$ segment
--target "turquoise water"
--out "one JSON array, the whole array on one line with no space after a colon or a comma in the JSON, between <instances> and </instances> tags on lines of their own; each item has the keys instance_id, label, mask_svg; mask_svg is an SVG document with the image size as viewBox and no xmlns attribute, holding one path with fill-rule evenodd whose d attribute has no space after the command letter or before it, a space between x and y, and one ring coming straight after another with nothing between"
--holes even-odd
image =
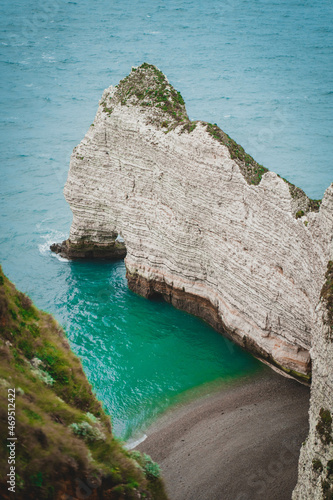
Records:
<instances>
[{"instance_id":1,"label":"turquoise water","mask_svg":"<svg viewBox=\"0 0 333 500\"><path fill-rule=\"evenodd\" d=\"M167 406L179 393L214 379L227 380L257 369L259 362L224 338L198 319L180 311L163 302L151 302L128 291L123 261L109 264L101 263L80 264L72 263L67 265L66 288L55 301L75 351L81 358L87 374L97 393L113 417L114 426L118 434L127 437ZM67 303L63 303L64 297L69 299Z\"/></svg>"},{"instance_id":2,"label":"turquoise water","mask_svg":"<svg viewBox=\"0 0 333 500\"><path fill-rule=\"evenodd\" d=\"M0 6L0 108L1 193L0 206L0 260L6 273L19 288L29 293L38 306L52 312L65 327L74 349L81 357L86 372L98 395L112 414L116 434L126 437L173 401L176 395L205 383L251 373L259 365L252 358L226 341L203 323L162 303L149 302L127 291L123 263L112 264L70 263L58 260L47 251L49 243L67 238L72 216L62 194L72 149L83 137L94 117L102 90L129 73L131 66L146 61L157 65L183 95L191 119L202 119L218 124L260 162L302 188L313 198L320 198L332 180L333 79L332 72L332 5L330 0L318 2L287 0L176 1L128 0L121 2L102 0L70 2L62 1L3 0Z\"/></svg>"}]
</instances>

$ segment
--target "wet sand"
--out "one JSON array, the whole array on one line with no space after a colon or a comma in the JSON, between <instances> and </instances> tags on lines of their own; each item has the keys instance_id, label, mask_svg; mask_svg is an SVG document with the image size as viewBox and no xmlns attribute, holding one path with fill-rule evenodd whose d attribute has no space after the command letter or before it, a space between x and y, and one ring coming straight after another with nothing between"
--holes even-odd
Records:
<instances>
[{"instance_id":1,"label":"wet sand","mask_svg":"<svg viewBox=\"0 0 333 500\"><path fill-rule=\"evenodd\" d=\"M297 470L300 447L307 435L308 427L309 388L293 380L285 378L265 367L263 371L253 377L227 386L218 391L170 411L163 415L146 431L147 439L136 448L147 453L160 464L170 500L290 500L297 478Z\"/></svg>"}]
</instances>

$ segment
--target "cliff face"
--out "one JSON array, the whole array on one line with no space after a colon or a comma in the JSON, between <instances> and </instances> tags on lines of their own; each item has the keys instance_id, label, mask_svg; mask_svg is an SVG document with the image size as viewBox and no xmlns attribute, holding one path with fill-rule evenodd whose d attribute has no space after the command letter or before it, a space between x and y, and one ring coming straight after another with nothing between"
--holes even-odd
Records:
<instances>
[{"instance_id":1,"label":"cliff face","mask_svg":"<svg viewBox=\"0 0 333 500\"><path fill-rule=\"evenodd\" d=\"M91 247L109 251L118 244L115 240L118 234L124 238L127 252L126 261L128 282L131 289L148 297L158 293L178 307L200 316L263 359L300 378L308 379L310 375L310 359L311 333L315 326L315 310L329 257L333 228L333 187L328 188L321 204L308 199L302 191L256 163L243 149L215 125L189 121L182 98L155 67L145 64L135 70L116 87L111 87L104 91L94 122L72 155L69 174L64 193L74 215L69 240L57 250L70 257L68 250L82 252Z\"/></svg>"},{"instance_id":2,"label":"cliff face","mask_svg":"<svg viewBox=\"0 0 333 500\"><path fill-rule=\"evenodd\" d=\"M167 498L159 474L158 466L149 460L148 456L126 452L112 436L110 418L104 412L100 403L93 394L79 360L71 351L62 329L50 315L38 310L27 296L17 291L12 283L4 276L0 267L0 431L2 452L0 456L0 499L51 499L55 500L88 498L93 499L132 499L143 498L161 500Z\"/></svg>"},{"instance_id":3,"label":"cliff face","mask_svg":"<svg viewBox=\"0 0 333 500\"><path fill-rule=\"evenodd\" d=\"M311 355L313 362L313 375L309 415L309 422L310 426L309 435L301 450L299 465L299 475L298 482L293 495L293 500L302 500L306 499L317 500L329 500L333 498L333 430L332 426L333 406L333 310L333 262L330 261L326 275L326 281L321 294L321 300L316 311L315 327L313 333Z\"/></svg>"}]
</instances>

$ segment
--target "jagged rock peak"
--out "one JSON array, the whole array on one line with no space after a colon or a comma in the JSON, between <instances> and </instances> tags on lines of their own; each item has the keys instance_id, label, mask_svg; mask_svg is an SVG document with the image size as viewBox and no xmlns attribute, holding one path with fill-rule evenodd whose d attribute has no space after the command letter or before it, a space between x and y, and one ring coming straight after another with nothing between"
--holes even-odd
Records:
<instances>
[{"instance_id":1,"label":"jagged rock peak","mask_svg":"<svg viewBox=\"0 0 333 500\"><path fill-rule=\"evenodd\" d=\"M168 81L164 74L157 67L144 62L141 66L132 68L131 73L121 81L115 88L111 87L110 91L103 95L101 103L106 113L111 114L114 106L119 104L123 106L140 106L143 110L149 107L150 123L154 123L157 127L161 127L168 130L182 123L189 121L183 98Z\"/></svg>"},{"instance_id":2,"label":"jagged rock peak","mask_svg":"<svg viewBox=\"0 0 333 500\"><path fill-rule=\"evenodd\" d=\"M235 161L248 184L258 185L268 169L254 160L252 156L245 152L244 148L235 141L216 124L212 124L204 121L191 121L188 117L184 101L180 92L171 85L164 74L155 66L145 62L138 67L132 67L131 73L122 80L114 87L109 87L103 94L100 104L104 113L110 116L116 106L137 106L146 116L146 123L154 125L167 133L179 126L179 133L191 133L199 123L205 128L208 134L229 150L230 157ZM297 219L311 211L319 211L320 200L312 200L300 189L285 179L282 179L288 184L291 195L294 201L294 214Z\"/></svg>"}]
</instances>

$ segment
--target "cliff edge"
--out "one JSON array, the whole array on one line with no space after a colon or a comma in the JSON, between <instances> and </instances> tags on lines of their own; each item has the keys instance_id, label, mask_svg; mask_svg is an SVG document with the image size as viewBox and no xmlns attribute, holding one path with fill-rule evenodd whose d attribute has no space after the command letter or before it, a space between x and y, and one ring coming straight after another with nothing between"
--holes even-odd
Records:
<instances>
[{"instance_id":1,"label":"cliff edge","mask_svg":"<svg viewBox=\"0 0 333 500\"><path fill-rule=\"evenodd\" d=\"M176 306L200 317L266 362L304 381L309 381L311 376L311 334L315 326L315 312L330 255L333 230L333 186L328 188L322 201L310 200L303 191L260 165L216 125L200 121L190 122L182 97L156 67L144 63L118 84L104 91L95 119L81 143L74 149L64 193L74 215L69 240L52 248L68 258L112 258L127 253L125 261L129 288L147 297L159 295Z\"/></svg>"},{"instance_id":2,"label":"cliff edge","mask_svg":"<svg viewBox=\"0 0 333 500\"><path fill-rule=\"evenodd\" d=\"M126 451L112 435L110 417L105 414L101 404L95 397L83 371L80 361L72 352L62 329L52 316L37 309L28 297L15 289L14 285L5 277L0 266L0 431L2 452L0 456L0 497L5 500L16 499L60 500L69 499L133 499L144 498L154 500L167 499L159 474L159 467L146 455Z\"/></svg>"},{"instance_id":3,"label":"cliff edge","mask_svg":"<svg viewBox=\"0 0 333 500\"><path fill-rule=\"evenodd\" d=\"M315 327L313 331L311 354L313 362L313 378L311 388L311 394L309 416L309 434L301 449L299 464L298 482L293 494L293 500L331 500L333 496L333 429L332 425L333 409L333 280L333 262L329 261L327 268L324 285L321 292L321 298L315 313L316 315Z\"/></svg>"}]
</instances>

